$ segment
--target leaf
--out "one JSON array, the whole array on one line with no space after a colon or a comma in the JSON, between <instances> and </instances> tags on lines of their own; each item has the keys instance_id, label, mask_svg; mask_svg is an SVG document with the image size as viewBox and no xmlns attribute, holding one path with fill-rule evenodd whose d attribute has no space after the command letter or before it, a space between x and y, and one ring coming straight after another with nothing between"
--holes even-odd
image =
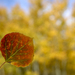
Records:
<instances>
[{"instance_id":1,"label":"leaf","mask_svg":"<svg viewBox=\"0 0 75 75\"><path fill-rule=\"evenodd\" d=\"M18 67L23 67L27 66L31 63L33 59L34 53L33 39L29 37L19 33L13 32L14 33L10 33L6 35L5 35L1 41L1 45L0 49L3 57L5 58L5 62L11 63L12 64Z\"/></svg>"}]
</instances>

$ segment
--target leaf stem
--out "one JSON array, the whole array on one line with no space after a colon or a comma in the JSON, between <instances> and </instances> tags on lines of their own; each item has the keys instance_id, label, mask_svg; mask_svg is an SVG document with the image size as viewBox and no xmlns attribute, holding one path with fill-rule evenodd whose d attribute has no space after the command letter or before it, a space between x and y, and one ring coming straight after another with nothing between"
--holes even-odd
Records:
<instances>
[{"instance_id":1,"label":"leaf stem","mask_svg":"<svg viewBox=\"0 0 75 75\"><path fill-rule=\"evenodd\" d=\"M0 67L1 68L6 62L4 62Z\"/></svg>"}]
</instances>

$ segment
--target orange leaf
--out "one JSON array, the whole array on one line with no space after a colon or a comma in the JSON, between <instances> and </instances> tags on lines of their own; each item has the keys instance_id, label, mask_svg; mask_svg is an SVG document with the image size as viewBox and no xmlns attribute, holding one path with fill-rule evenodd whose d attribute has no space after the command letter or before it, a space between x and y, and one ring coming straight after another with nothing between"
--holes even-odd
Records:
<instances>
[{"instance_id":1,"label":"orange leaf","mask_svg":"<svg viewBox=\"0 0 75 75\"><path fill-rule=\"evenodd\" d=\"M34 54L34 48L33 43L33 39L29 37L19 33L14 32L16 33L10 33L4 36L2 40L1 41L1 49L0 47L2 55L5 59L5 63L6 62L10 63L18 67L24 67L28 65L32 62Z\"/></svg>"}]
</instances>

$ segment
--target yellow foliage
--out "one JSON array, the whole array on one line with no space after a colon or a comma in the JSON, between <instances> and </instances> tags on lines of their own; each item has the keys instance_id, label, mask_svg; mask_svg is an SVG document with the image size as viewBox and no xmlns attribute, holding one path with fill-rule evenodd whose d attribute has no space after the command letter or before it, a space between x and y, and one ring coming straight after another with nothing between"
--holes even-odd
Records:
<instances>
[{"instance_id":1,"label":"yellow foliage","mask_svg":"<svg viewBox=\"0 0 75 75\"><path fill-rule=\"evenodd\" d=\"M28 71L23 75L40 75L36 72Z\"/></svg>"},{"instance_id":2,"label":"yellow foliage","mask_svg":"<svg viewBox=\"0 0 75 75\"><path fill-rule=\"evenodd\" d=\"M73 21L72 21L70 25L67 25L66 23L67 19L63 19L65 18L62 16L65 11L67 6L68 0L52 0L56 2L49 2L45 0L29 0L30 4L29 10L29 14L26 14L24 10L23 11L19 5L15 5L12 9L11 7L11 11L8 15L8 10L5 8L0 8L0 41L5 34L13 32L19 32L28 36L32 37L34 41L34 49L35 53L34 55L34 59L32 63L29 67L25 68L19 68L19 71L15 71L17 73L11 75L51 75L58 75L58 71L60 75L60 72L63 75L63 74L68 75L75 75L75 21ZM9 69L13 71L11 72L14 73L14 70L8 63L8 69L6 65L5 67L4 65L5 73L6 75L10 75L10 74ZM73 7L72 12L72 17L71 15L72 20L73 20L75 15L74 15L75 10ZM0 55L0 65L4 60L1 54ZM39 72L41 73L38 73L38 71L33 71L34 67L38 68ZM19 73L19 72L23 72L24 73ZM17 70L17 68L15 68L15 70Z\"/></svg>"}]
</instances>

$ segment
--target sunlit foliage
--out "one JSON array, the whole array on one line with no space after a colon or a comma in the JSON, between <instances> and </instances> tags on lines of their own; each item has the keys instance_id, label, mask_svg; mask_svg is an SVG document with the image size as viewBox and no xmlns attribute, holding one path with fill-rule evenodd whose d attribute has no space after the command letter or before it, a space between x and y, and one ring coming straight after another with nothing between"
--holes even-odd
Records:
<instances>
[{"instance_id":1,"label":"sunlit foliage","mask_svg":"<svg viewBox=\"0 0 75 75\"><path fill-rule=\"evenodd\" d=\"M33 63L29 66L25 68L17 68L9 64L3 66L2 71L3 73L4 71L5 75L11 75L9 74L16 75L75 75L75 10L73 7L72 12L72 13L70 17L69 18L65 18L63 15L67 8L68 0L55 0L51 1L47 0L29 0L30 6L29 10L29 14L26 14L25 11L21 9L19 5L17 5L12 8L10 13L8 12L6 8L0 8L0 39L6 34L10 32L19 32L31 37L33 37L34 43L34 51L35 49L34 59ZM0 60L1 58L0 64L2 64L4 60L0 54ZM56 2L53 2L54 1Z\"/></svg>"}]
</instances>

